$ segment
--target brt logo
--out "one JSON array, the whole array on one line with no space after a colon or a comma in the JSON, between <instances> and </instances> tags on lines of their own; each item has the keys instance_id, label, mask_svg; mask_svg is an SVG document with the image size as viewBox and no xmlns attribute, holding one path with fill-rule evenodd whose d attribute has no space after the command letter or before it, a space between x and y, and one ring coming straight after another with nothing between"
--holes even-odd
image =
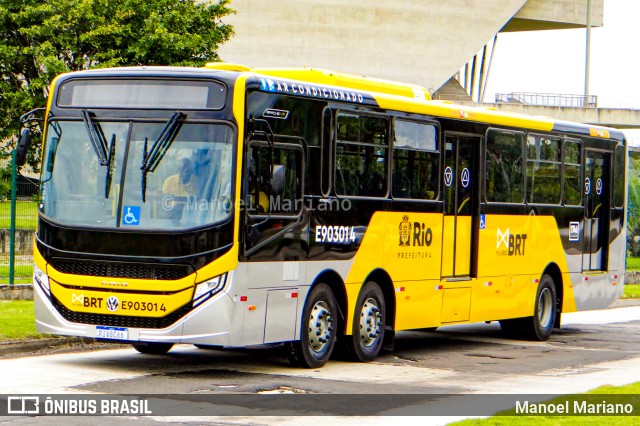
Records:
<instances>
[{"instance_id":1,"label":"brt logo","mask_svg":"<svg viewBox=\"0 0 640 426\"><path fill-rule=\"evenodd\" d=\"M519 256L525 255L527 234L511 234L509 228L503 233L499 227L497 230L497 242L496 246L498 255ZM503 246L504 250L500 250Z\"/></svg>"},{"instance_id":2,"label":"brt logo","mask_svg":"<svg viewBox=\"0 0 640 426\"><path fill-rule=\"evenodd\" d=\"M399 226L399 246L417 246L422 247L431 245L433 237L431 228L427 227L424 223L416 222L410 223L408 215L405 215Z\"/></svg>"},{"instance_id":3,"label":"brt logo","mask_svg":"<svg viewBox=\"0 0 640 426\"><path fill-rule=\"evenodd\" d=\"M101 308L102 306L103 298L101 297L95 298L97 297L88 297L83 294L77 295L74 293L72 293L71 302L74 305L78 305L86 307Z\"/></svg>"}]
</instances>

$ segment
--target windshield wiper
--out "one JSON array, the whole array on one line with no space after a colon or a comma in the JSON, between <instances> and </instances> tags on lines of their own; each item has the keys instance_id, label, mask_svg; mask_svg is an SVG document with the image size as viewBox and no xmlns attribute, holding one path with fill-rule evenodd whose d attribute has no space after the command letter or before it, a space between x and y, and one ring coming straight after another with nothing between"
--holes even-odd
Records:
<instances>
[{"instance_id":1,"label":"windshield wiper","mask_svg":"<svg viewBox=\"0 0 640 426\"><path fill-rule=\"evenodd\" d=\"M90 141L97 156L100 166L106 166L107 170L105 180L105 198L109 197L115 158L116 136L114 133L108 146L102 128L99 123L92 120L95 114L86 109L81 111L85 125L86 125Z\"/></svg>"},{"instance_id":2,"label":"windshield wiper","mask_svg":"<svg viewBox=\"0 0 640 426\"><path fill-rule=\"evenodd\" d=\"M177 110L167 122L160 135L148 152L148 139L145 138L143 157L141 168L142 172L142 201L146 202L146 177L149 172L153 173L162 160L175 139L182 125L182 121L187 115Z\"/></svg>"},{"instance_id":3,"label":"windshield wiper","mask_svg":"<svg viewBox=\"0 0 640 426\"><path fill-rule=\"evenodd\" d=\"M112 181L112 176L114 168L115 153L116 145L116 135L112 133L112 137L110 142L108 155L107 166L107 171L105 179L105 198L109 198L110 189Z\"/></svg>"},{"instance_id":4,"label":"windshield wiper","mask_svg":"<svg viewBox=\"0 0 640 426\"><path fill-rule=\"evenodd\" d=\"M86 125L90 141L99 161L100 166L106 166L108 161L107 156L107 142L101 127L99 124L93 121L93 117L95 114L85 109L81 111L85 125Z\"/></svg>"}]
</instances>

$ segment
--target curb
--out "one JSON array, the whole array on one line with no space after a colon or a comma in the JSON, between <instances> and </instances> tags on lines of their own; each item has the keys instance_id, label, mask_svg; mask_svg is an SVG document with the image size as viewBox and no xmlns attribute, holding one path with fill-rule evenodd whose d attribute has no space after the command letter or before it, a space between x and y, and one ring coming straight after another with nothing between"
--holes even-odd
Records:
<instances>
[{"instance_id":1,"label":"curb","mask_svg":"<svg viewBox=\"0 0 640 426\"><path fill-rule=\"evenodd\" d=\"M95 339L87 338L72 338L61 337L57 338L53 338L37 339L25 341L10 341L0 342L0 356L17 354L35 352L47 349L51 349L58 348L65 345L71 346L82 345L89 345L96 343Z\"/></svg>"},{"instance_id":2,"label":"curb","mask_svg":"<svg viewBox=\"0 0 640 426\"><path fill-rule=\"evenodd\" d=\"M609 309L614 308L626 307L631 306L640 306L640 298L635 298L631 299L619 299L612 303L609 307Z\"/></svg>"},{"instance_id":3,"label":"curb","mask_svg":"<svg viewBox=\"0 0 640 426\"><path fill-rule=\"evenodd\" d=\"M16 284L12 285L6 284L0 284L0 300L33 300L33 284Z\"/></svg>"}]
</instances>

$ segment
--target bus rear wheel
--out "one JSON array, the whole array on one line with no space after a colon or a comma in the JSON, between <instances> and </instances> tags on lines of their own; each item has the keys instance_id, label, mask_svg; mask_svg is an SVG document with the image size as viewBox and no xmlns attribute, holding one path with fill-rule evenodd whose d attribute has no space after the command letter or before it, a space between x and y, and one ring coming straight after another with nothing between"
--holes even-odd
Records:
<instances>
[{"instance_id":1,"label":"bus rear wheel","mask_svg":"<svg viewBox=\"0 0 640 426\"><path fill-rule=\"evenodd\" d=\"M136 343L132 343L133 348L139 352L143 354L162 355L167 353L174 345L173 343L144 342L140 342Z\"/></svg>"},{"instance_id":2,"label":"bus rear wheel","mask_svg":"<svg viewBox=\"0 0 640 426\"><path fill-rule=\"evenodd\" d=\"M500 321L502 330L509 335L529 340L546 341L550 337L555 322L557 311L557 303L555 282L550 275L544 274L539 283L536 295L534 311L534 315L530 317L506 320Z\"/></svg>"},{"instance_id":3,"label":"bus rear wheel","mask_svg":"<svg viewBox=\"0 0 640 426\"><path fill-rule=\"evenodd\" d=\"M362 362L369 362L375 359L381 350L384 337L386 321L386 312L385 301L383 293L379 286L376 282L369 281L362 289L358 298L354 315L352 326L352 335L348 336L343 336L344 348L346 353L352 360Z\"/></svg>"},{"instance_id":4,"label":"bus rear wheel","mask_svg":"<svg viewBox=\"0 0 640 426\"><path fill-rule=\"evenodd\" d=\"M290 362L294 365L303 368L317 368L323 366L329 359L336 343L338 314L337 304L334 294L328 285L321 283L313 287L306 300L301 321L301 331L300 340L285 343L285 349Z\"/></svg>"}]
</instances>

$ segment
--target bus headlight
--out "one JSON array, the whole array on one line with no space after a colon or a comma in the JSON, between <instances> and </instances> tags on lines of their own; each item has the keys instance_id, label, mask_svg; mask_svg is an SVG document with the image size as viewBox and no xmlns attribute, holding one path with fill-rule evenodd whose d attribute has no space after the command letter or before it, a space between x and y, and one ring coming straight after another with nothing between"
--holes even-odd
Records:
<instances>
[{"instance_id":1,"label":"bus headlight","mask_svg":"<svg viewBox=\"0 0 640 426\"><path fill-rule=\"evenodd\" d=\"M34 265L34 274L33 278L35 283L37 283L50 297L50 286L49 279L48 275L35 264Z\"/></svg>"},{"instance_id":2,"label":"bus headlight","mask_svg":"<svg viewBox=\"0 0 640 426\"><path fill-rule=\"evenodd\" d=\"M219 292L223 289L226 283L227 279L227 273L226 273L201 283L197 284L195 290L193 298L193 306L195 307Z\"/></svg>"}]
</instances>

